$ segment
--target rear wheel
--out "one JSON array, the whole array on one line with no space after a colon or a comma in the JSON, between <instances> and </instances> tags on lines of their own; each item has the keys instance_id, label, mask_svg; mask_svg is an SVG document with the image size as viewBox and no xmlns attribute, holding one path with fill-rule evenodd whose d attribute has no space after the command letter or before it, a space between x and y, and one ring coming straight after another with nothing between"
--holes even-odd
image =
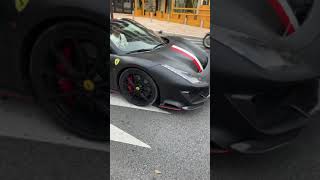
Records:
<instances>
[{"instance_id":1,"label":"rear wheel","mask_svg":"<svg viewBox=\"0 0 320 180\"><path fill-rule=\"evenodd\" d=\"M107 71L105 44L104 40L106 36L105 32L101 29L89 24L73 22L75 23L63 23L52 26L39 37L34 46L31 54L30 73L32 83L35 95L40 103L62 123L70 130L90 138L105 140L109 139L109 124L106 122L109 117L109 85L109 79Z\"/></svg>"},{"instance_id":2,"label":"rear wheel","mask_svg":"<svg viewBox=\"0 0 320 180\"><path fill-rule=\"evenodd\" d=\"M146 106L151 105L157 100L158 94L158 90L156 85L152 78L146 73L143 71L139 69L133 68L129 68L124 71L120 76L119 81L119 85L121 94L126 98L126 100L135 105L140 106Z\"/></svg>"}]
</instances>

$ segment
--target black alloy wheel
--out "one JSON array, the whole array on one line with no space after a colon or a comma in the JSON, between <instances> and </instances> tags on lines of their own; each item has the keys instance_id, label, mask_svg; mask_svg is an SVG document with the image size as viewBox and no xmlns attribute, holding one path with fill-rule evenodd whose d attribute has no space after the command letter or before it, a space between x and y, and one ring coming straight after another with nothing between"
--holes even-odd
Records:
<instances>
[{"instance_id":1,"label":"black alloy wheel","mask_svg":"<svg viewBox=\"0 0 320 180\"><path fill-rule=\"evenodd\" d=\"M154 104L158 97L158 89L156 84L153 80L148 74L141 70L136 68L127 68L121 75L119 79L119 86L121 94L126 98L126 100L135 105L140 106L146 106Z\"/></svg>"},{"instance_id":2,"label":"black alloy wheel","mask_svg":"<svg viewBox=\"0 0 320 180\"><path fill-rule=\"evenodd\" d=\"M66 127L70 130L80 135L90 138L105 140L109 139L109 125L107 121L109 117L109 76L107 64L107 54L105 44L106 32L101 28L86 23L76 22L64 22L52 26L39 36L32 50L30 65L30 75L35 96L42 106L53 115Z\"/></svg>"}]
</instances>

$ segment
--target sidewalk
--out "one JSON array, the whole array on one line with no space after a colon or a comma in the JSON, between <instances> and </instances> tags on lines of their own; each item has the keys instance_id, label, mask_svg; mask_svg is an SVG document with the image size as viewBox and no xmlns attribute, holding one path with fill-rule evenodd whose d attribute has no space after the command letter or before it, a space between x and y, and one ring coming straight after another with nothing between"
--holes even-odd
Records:
<instances>
[{"instance_id":1,"label":"sidewalk","mask_svg":"<svg viewBox=\"0 0 320 180\"><path fill-rule=\"evenodd\" d=\"M156 19L152 19L145 17L134 17L134 20L142 24L146 27L150 29L155 31L159 31L162 30L164 34L165 33L175 34L185 36L189 36L202 38L204 37L206 33L210 31L209 29L197 27L181 24L164 21L161 21ZM128 18L133 19L132 15L128 14L124 14L114 13L114 18Z\"/></svg>"}]
</instances>

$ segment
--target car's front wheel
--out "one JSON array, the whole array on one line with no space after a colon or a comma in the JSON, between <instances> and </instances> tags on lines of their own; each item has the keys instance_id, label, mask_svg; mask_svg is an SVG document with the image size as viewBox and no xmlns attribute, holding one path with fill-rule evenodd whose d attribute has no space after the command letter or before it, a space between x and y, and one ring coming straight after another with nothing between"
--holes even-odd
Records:
<instances>
[{"instance_id":1,"label":"car's front wheel","mask_svg":"<svg viewBox=\"0 0 320 180\"><path fill-rule=\"evenodd\" d=\"M42 33L35 43L31 52L30 71L30 75L35 96L44 108L53 114L65 127L79 134L87 137L105 140L109 139L109 124L106 122L109 117L109 85L109 81L106 64L105 39L106 35L104 31L96 26L85 23L77 22L64 22L52 26Z\"/></svg>"},{"instance_id":2,"label":"car's front wheel","mask_svg":"<svg viewBox=\"0 0 320 180\"><path fill-rule=\"evenodd\" d=\"M139 69L135 68L129 68L125 70L124 71L120 76L119 81L119 86L121 94L126 98L126 100L135 105L140 106L146 106L154 104L158 97L158 89L156 84L152 78L145 72Z\"/></svg>"}]
</instances>

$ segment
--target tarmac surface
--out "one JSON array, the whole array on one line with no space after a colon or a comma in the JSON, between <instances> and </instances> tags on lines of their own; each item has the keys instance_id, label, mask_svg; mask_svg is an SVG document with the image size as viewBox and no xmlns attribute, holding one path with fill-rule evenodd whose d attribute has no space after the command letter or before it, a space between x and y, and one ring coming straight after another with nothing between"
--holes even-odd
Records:
<instances>
[{"instance_id":1,"label":"tarmac surface","mask_svg":"<svg viewBox=\"0 0 320 180\"><path fill-rule=\"evenodd\" d=\"M33 180L39 179L44 180L67 180L71 179L84 180L99 180L108 178L109 164L109 144L106 142L100 142L84 139L68 131L59 124L46 112L36 103L13 98L4 99L0 98L0 180L14 180L18 179Z\"/></svg>"}]
</instances>

